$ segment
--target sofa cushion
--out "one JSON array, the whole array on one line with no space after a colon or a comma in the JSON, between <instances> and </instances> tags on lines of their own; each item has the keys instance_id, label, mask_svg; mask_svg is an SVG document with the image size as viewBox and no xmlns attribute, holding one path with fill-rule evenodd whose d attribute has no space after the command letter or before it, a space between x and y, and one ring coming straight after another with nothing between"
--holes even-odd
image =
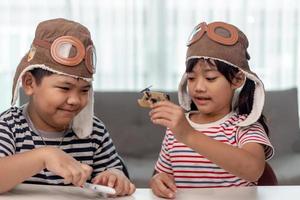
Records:
<instances>
[{"instance_id":1,"label":"sofa cushion","mask_svg":"<svg viewBox=\"0 0 300 200\"><path fill-rule=\"evenodd\" d=\"M300 137L299 126L298 107L297 88L285 90L268 91L266 94L266 99L264 111L270 131L270 137L271 141L275 148L275 158L291 153L300 153Z\"/></svg>"},{"instance_id":2,"label":"sofa cushion","mask_svg":"<svg viewBox=\"0 0 300 200\"><path fill-rule=\"evenodd\" d=\"M300 184L300 170L297 168L300 164L300 133L299 128L298 105L297 91L296 87L291 89L285 90L268 91L266 94L266 99L264 111L270 131L270 139L275 149L275 155L269 162L275 173L277 177L279 184Z\"/></svg>"},{"instance_id":3,"label":"sofa cushion","mask_svg":"<svg viewBox=\"0 0 300 200\"><path fill-rule=\"evenodd\" d=\"M158 157L165 131L165 128L151 123L149 115L149 109L143 108L138 105L137 100L143 96L143 94L138 92L95 92L95 115L103 121L107 128L113 140L120 155L126 157L143 158L147 157L153 159ZM177 93L174 92L169 93L171 100L177 102Z\"/></svg>"}]
</instances>

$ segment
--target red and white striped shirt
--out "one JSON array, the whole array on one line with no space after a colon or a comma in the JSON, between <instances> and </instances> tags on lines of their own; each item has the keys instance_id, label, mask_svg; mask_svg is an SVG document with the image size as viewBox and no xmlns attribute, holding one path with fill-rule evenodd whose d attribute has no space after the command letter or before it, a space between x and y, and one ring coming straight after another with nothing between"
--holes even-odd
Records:
<instances>
[{"instance_id":1,"label":"red and white striped shirt","mask_svg":"<svg viewBox=\"0 0 300 200\"><path fill-rule=\"evenodd\" d=\"M244 180L226 171L203 156L185 145L185 144L178 142L171 131L167 129L158 160L155 167L156 171L163 172L173 175L175 180L176 186L179 188L225 187L242 186L249 186L257 184ZM247 115L229 114L222 119L216 122L208 124L196 124L189 119L189 113L187 113L186 117L193 128L200 131L199 134L204 134L218 141L240 148L245 144L251 142L262 144L264 146L265 152L266 160L270 159L273 155L274 150L261 124L257 122L251 125L244 127L237 126L238 123L246 119Z\"/></svg>"}]
</instances>

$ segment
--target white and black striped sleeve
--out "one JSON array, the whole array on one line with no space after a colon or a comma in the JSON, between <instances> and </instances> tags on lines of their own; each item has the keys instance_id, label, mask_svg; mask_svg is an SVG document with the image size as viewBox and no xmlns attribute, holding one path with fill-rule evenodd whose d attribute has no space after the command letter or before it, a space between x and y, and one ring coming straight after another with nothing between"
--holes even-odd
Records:
<instances>
[{"instance_id":1,"label":"white and black striped sleeve","mask_svg":"<svg viewBox=\"0 0 300 200\"><path fill-rule=\"evenodd\" d=\"M110 137L109 133L102 122L99 120L95 118L94 121L94 128L92 136L96 149L93 159L93 177L97 175L97 174L110 168L117 168L123 171L123 167L122 162L118 154L111 138Z\"/></svg>"},{"instance_id":2,"label":"white and black striped sleeve","mask_svg":"<svg viewBox=\"0 0 300 200\"><path fill-rule=\"evenodd\" d=\"M14 135L12 129L12 125L14 124L14 120L15 121L13 112L10 111L12 110L7 110L7 111L2 113L0 116L0 157L3 157L15 154L15 144Z\"/></svg>"}]
</instances>

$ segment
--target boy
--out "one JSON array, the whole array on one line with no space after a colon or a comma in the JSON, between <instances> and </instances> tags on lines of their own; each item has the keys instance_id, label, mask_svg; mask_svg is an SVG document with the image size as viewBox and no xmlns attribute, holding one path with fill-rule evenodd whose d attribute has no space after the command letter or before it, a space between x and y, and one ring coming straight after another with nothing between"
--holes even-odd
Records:
<instances>
[{"instance_id":1,"label":"boy","mask_svg":"<svg viewBox=\"0 0 300 200\"><path fill-rule=\"evenodd\" d=\"M20 81L26 94L30 97L29 103L19 108L12 107L0 115L0 193L6 192L22 182L29 183L63 185L70 184L81 186L87 181L97 184L101 184L116 188L117 196L128 195L134 193L135 187L125 175L126 169L117 153L104 124L97 118L93 116L93 99L92 78L95 71L95 50L88 29L79 23L63 19L55 19L42 22L38 25L30 51L22 59L17 69L14 79L12 105L16 102Z\"/></svg>"}]
</instances>

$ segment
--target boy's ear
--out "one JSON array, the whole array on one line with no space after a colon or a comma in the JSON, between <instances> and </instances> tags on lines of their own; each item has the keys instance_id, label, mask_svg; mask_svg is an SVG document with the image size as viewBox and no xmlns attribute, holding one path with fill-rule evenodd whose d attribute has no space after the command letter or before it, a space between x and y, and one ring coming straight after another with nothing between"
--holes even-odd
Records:
<instances>
[{"instance_id":1,"label":"boy's ear","mask_svg":"<svg viewBox=\"0 0 300 200\"><path fill-rule=\"evenodd\" d=\"M239 71L235 76L232 82L232 85L233 89L236 89L240 87L244 84L245 80L245 74L241 71Z\"/></svg>"},{"instance_id":2,"label":"boy's ear","mask_svg":"<svg viewBox=\"0 0 300 200\"><path fill-rule=\"evenodd\" d=\"M25 72L25 73L22 77L22 86L24 91L27 96L31 96L32 95L34 90L33 91L35 84L35 80L33 76L30 72Z\"/></svg>"}]
</instances>

